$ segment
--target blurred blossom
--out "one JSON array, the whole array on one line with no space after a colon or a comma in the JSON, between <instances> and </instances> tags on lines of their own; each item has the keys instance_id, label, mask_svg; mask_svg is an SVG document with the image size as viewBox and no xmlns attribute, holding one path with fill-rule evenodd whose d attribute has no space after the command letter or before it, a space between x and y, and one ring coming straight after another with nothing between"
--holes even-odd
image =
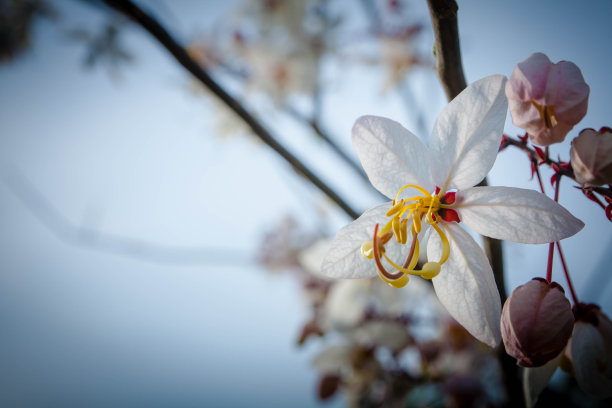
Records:
<instances>
[{"instance_id":1,"label":"blurred blossom","mask_svg":"<svg viewBox=\"0 0 612 408\"><path fill-rule=\"evenodd\" d=\"M361 322L368 311L388 316L397 317L403 315L406 297L404 293L395 290L379 280L368 279L360 280L346 280L336 282L331 289L325 305L325 321L327 327L342 329L350 328Z\"/></svg>"},{"instance_id":2,"label":"blurred blossom","mask_svg":"<svg viewBox=\"0 0 612 408\"><path fill-rule=\"evenodd\" d=\"M566 350L565 355L571 364L573 373L581 389L590 394L599 398L607 398L612 397L612 323L597 305L590 305L580 304L575 308L576 322L571 339Z\"/></svg>"},{"instance_id":3,"label":"blurred blossom","mask_svg":"<svg viewBox=\"0 0 612 408\"><path fill-rule=\"evenodd\" d=\"M265 93L276 105L281 105L290 94L300 94L309 95L315 92L318 79L318 73L319 55L313 50L306 48L291 50L283 50L268 44L259 42L247 46L243 52L243 56L249 68L247 83L248 90Z\"/></svg>"},{"instance_id":4,"label":"blurred blossom","mask_svg":"<svg viewBox=\"0 0 612 408\"><path fill-rule=\"evenodd\" d=\"M414 38L420 30L420 26L416 26L402 31L393 35L380 35L381 53L381 62L387 71L387 78L383 89L385 90L398 85L402 82L407 74L415 67L425 63L422 58L418 56L414 47Z\"/></svg>"},{"instance_id":5,"label":"blurred blossom","mask_svg":"<svg viewBox=\"0 0 612 408\"><path fill-rule=\"evenodd\" d=\"M565 347L571 335L574 319L570 304L565 295L562 288L556 283L549 283L540 278L535 278L529 282L516 288L505 302L502 312L501 329L506 352L518 360L518 364L525 367L535 367L543 365L561 353Z\"/></svg>"},{"instance_id":6,"label":"blurred blossom","mask_svg":"<svg viewBox=\"0 0 612 408\"><path fill-rule=\"evenodd\" d=\"M572 62L564 61L554 64L543 53L535 53L516 66L506 86L506 92L513 121L515 125L526 130L534 143L545 146L563 141L568 132L584 117L587 111L589 92L589 87L585 82L579 68Z\"/></svg>"},{"instance_id":7,"label":"blurred blossom","mask_svg":"<svg viewBox=\"0 0 612 408\"><path fill-rule=\"evenodd\" d=\"M428 147L398 123L382 117L367 116L358 119L352 133L354 147L373 186L393 201L366 211L361 217L338 232L322 265L322 272L332 278L363 278L377 276L394 287L402 287L408 283L409 274L432 280L437 296L450 314L476 338L492 347L500 342L499 321L501 307L499 295L488 259L478 244L458 223L463 222L478 233L494 238L526 243L553 242L575 234L585 225L551 199L535 191L508 187L473 187L484 178L493 165L501 141L507 106L503 91L506 78L495 74L472 84L447 105L438 117ZM427 245L428 262L419 270L416 266L423 234L431 232Z\"/></svg>"},{"instance_id":8,"label":"blurred blossom","mask_svg":"<svg viewBox=\"0 0 612 408\"><path fill-rule=\"evenodd\" d=\"M571 165L577 181L582 184L598 185L608 184L612 184L612 129L603 126L598 132L593 129L585 129L580 132L579 136L573 140L570 153L571 157Z\"/></svg>"}]
</instances>

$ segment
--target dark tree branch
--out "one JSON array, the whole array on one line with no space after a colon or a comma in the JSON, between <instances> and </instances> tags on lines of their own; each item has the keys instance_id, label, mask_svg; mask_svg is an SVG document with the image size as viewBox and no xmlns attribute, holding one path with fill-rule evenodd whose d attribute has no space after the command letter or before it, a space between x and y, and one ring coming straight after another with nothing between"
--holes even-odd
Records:
<instances>
[{"instance_id":1,"label":"dark tree branch","mask_svg":"<svg viewBox=\"0 0 612 408\"><path fill-rule=\"evenodd\" d=\"M436 64L436 70L449 101L456 97L467 86L462 67L457 20L457 14L458 6L454 0L428 0L429 8L435 36ZM506 298L506 292L504 278L502 245L500 240L487 237L483 237L484 249L490 261L494 274L495 280L503 302ZM486 177L479 185L486 186L487 182Z\"/></svg>"},{"instance_id":2,"label":"dark tree branch","mask_svg":"<svg viewBox=\"0 0 612 408\"><path fill-rule=\"evenodd\" d=\"M428 0L431 18L435 36L436 69L445 92L449 101L456 97L467 85L463 71L459 40L457 17L458 6L454 0ZM507 396L507 406L514 407L524 407L524 402L519 372L515 360L506 354L503 347L498 349L500 361L505 377ZM506 298L506 292L504 278L502 244L500 240L487 237L483 237L483 246L491 264L495 280L503 303ZM487 185L486 177L479 185Z\"/></svg>"},{"instance_id":3,"label":"dark tree branch","mask_svg":"<svg viewBox=\"0 0 612 408\"><path fill-rule=\"evenodd\" d=\"M184 47L179 44L159 22L144 11L130 0L102 0L109 6L127 16L147 31L166 48L179 63L241 118L262 141L270 147L291 165L298 173L302 175L340 207L346 214L355 219L360 215L329 186L317 176L303 163L274 138L255 117L250 114L236 99L231 96L212 79L204 69L189 56Z\"/></svg>"},{"instance_id":4,"label":"dark tree branch","mask_svg":"<svg viewBox=\"0 0 612 408\"><path fill-rule=\"evenodd\" d=\"M449 101L458 95L467 86L463 70L459 39L457 20L457 14L458 6L454 0L428 0L428 2L435 38L435 47L436 69L442 85Z\"/></svg>"}]
</instances>

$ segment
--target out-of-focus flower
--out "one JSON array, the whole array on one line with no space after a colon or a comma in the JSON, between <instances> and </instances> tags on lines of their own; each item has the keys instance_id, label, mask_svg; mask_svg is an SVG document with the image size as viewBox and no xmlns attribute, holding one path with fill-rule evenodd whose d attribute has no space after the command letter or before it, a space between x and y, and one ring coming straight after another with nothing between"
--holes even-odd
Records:
<instances>
[{"instance_id":1,"label":"out-of-focus flower","mask_svg":"<svg viewBox=\"0 0 612 408\"><path fill-rule=\"evenodd\" d=\"M585 129L580 132L579 136L572 141L572 145L570 153L571 157L571 165L577 181L583 184L599 185L608 184L612 184L612 129L603 126L598 132L593 129Z\"/></svg>"},{"instance_id":2,"label":"out-of-focus flower","mask_svg":"<svg viewBox=\"0 0 612 408\"><path fill-rule=\"evenodd\" d=\"M574 318L570 304L560 286L554 282L549 284L545 279L535 278L529 282L516 288L505 302L502 312L501 323L501 330L506 352L517 359L518 364L525 367L534 367L543 365L560 354L565 347L571 335L574 322Z\"/></svg>"},{"instance_id":3,"label":"out-of-focus flower","mask_svg":"<svg viewBox=\"0 0 612 408\"><path fill-rule=\"evenodd\" d=\"M579 304L575 309L577 319L571 339L566 350L565 355L572 364L574 374L580 388L586 392L599 398L607 398L612 397L612 322L601 310L598 306Z\"/></svg>"},{"instance_id":4,"label":"out-of-focus flower","mask_svg":"<svg viewBox=\"0 0 612 408\"><path fill-rule=\"evenodd\" d=\"M317 86L319 56L314 50L307 48L297 48L293 50L283 50L265 43L249 44L243 54L249 68L247 83L249 90L266 94L277 104L282 104L287 96L293 94L311 95Z\"/></svg>"},{"instance_id":5,"label":"out-of-focus flower","mask_svg":"<svg viewBox=\"0 0 612 408\"><path fill-rule=\"evenodd\" d=\"M424 63L422 59L416 52L413 46L414 37L420 30L420 26L416 26L391 35L384 35L380 37L381 51L381 62L386 67L387 73L387 79L384 88L386 90L401 83L404 78L414 67Z\"/></svg>"},{"instance_id":6,"label":"out-of-focus flower","mask_svg":"<svg viewBox=\"0 0 612 408\"><path fill-rule=\"evenodd\" d=\"M589 87L585 82L579 68L572 62L564 61L554 64L543 53L535 53L516 66L506 86L506 94L508 98L510 111L515 125L526 130L534 143L545 146L563 141L568 132L585 116L588 104Z\"/></svg>"},{"instance_id":7,"label":"out-of-focus flower","mask_svg":"<svg viewBox=\"0 0 612 408\"><path fill-rule=\"evenodd\" d=\"M324 313L325 327L343 330L353 327L362 321L367 313L371 312L390 317L398 317L404 313L407 293L398 292L379 280L365 280L348 280L336 282L330 290L325 304Z\"/></svg>"},{"instance_id":8,"label":"out-of-focus flower","mask_svg":"<svg viewBox=\"0 0 612 408\"><path fill-rule=\"evenodd\" d=\"M553 242L575 234L584 224L554 201L535 191L503 187L472 187L484 178L494 163L501 140L507 106L503 91L506 79L499 75L485 78L469 86L446 107L437 119L428 148L419 139L396 122L385 118L369 116L358 119L353 129L353 143L371 183L393 201L368 210L357 220L340 230L322 264L322 272L332 278L361 278L379 276L394 287L405 286L410 274L432 279L436 294L449 313L475 337L493 347L500 341L499 322L501 304L489 262L481 248L457 222L462 221L478 233L495 238L527 243ZM415 269L419 252L420 234L427 230L432 232L427 246L428 262L419 270Z\"/></svg>"}]
</instances>

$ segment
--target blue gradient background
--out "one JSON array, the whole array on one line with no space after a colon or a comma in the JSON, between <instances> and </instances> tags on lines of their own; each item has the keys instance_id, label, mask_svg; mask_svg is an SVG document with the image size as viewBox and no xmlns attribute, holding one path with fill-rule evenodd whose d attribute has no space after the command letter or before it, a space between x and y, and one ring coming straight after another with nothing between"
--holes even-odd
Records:
<instances>
[{"instance_id":1,"label":"blue gradient background","mask_svg":"<svg viewBox=\"0 0 612 408\"><path fill-rule=\"evenodd\" d=\"M136 63L123 69L117 82L103 69L85 70L81 63L86 50L69 41L50 23L42 23L36 27L33 51L8 65L0 66L0 168L5 182L0 189L0 404L13 407L65 406L116 407L156 406L315 407L316 374L309 364L320 343L297 349L295 339L309 312L291 276L271 276L250 261L263 234L284 213L293 213L307 223L313 216L312 204L322 200L268 149L248 139L221 140L213 135L212 107L190 92L190 79L151 38L137 28L129 29L125 44L137 54ZM553 146L552 152L568 159L570 138L583 128L610 125L610 82L611 2L529 1L480 1L460 2L459 20L465 71L469 82L494 73L510 74L515 64L536 51L546 52L553 61L564 59L577 63L591 87L590 111L564 144ZM167 247L220 249L230 254L200 258L190 264L147 261L91 249L63 241L33 215L10 187L17 170L64 216L75 225ZM560 201L588 226L564 244L567 260L581 300L602 303L609 316L612 310L610 277L612 226L601 211L565 182ZM329 108L324 121L340 143L350 150L349 129L357 116L368 113L389 116L415 128L396 94L380 97L381 76L372 69L352 68L339 77L330 72L327 79L334 85L324 101ZM286 121L271 117L278 137L316 167L322 176L362 208L373 206L377 201L327 152ZM236 2L151 2L146 3L182 39L199 27L209 27L229 12ZM547 246L504 245L510 289L545 271ZM500 155L490 176L490 184L538 188L529 180L529 165L521 153L510 150ZM444 104L444 96L433 75L419 72L410 81L425 113L429 129ZM104 21L103 13L80 2L55 2L65 16L59 24L96 26ZM348 220L336 213L327 227L330 234ZM428 17L425 5L414 1L417 15ZM507 132L518 134L508 118ZM561 270L555 266L555 279L562 281ZM329 406L342 406L342 399L335 399ZM429 28L423 40L432 42Z\"/></svg>"}]
</instances>

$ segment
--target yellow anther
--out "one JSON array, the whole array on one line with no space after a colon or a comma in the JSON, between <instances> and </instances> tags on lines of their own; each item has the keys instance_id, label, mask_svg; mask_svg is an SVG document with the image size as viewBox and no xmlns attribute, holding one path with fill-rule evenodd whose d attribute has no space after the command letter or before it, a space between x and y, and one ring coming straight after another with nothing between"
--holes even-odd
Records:
<instances>
[{"instance_id":1,"label":"yellow anther","mask_svg":"<svg viewBox=\"0 0 612 408\"><path fill-rule=\"evenodd\" d=\"M407 235L408 237L407 230L407 219L403 219L401 222L400 229L401 242L402 244L406 244L407 240Z\"/></svg>"},{"instance_id":2,"label":"yellow anther","mask_svg":"<svg viewBox=\"0 0 612 408\"><path fill-rule=\"evenodd\" d=\"M373 259L373 248L372 241L366 241L362 243L361 248L361 252L363 256L369 259Z\"/></svg>"},{"instance_id":3,"label":"yellow anther","mask_svg":"<svg viewBox=\"0 0 612 408\"><path fill-rule=\"evenodd\" d=\"M419 275L425 279L431 279L435 277L439 274L441 269L441 265L439 263L435 262L428 262L424 264L422 269Z\"/></svg>"},{"instance_id":4,"label":"yellow anther","mask_svg":"<svg viewBox=\"0 0 612 408\"><path fill-rule=\"evenodd\" d=\"M532 105L534 105L539 112L540 116L544 121L546 128L551 128L557 125L558 121L554 115L554 105L548 106L539 104L533 100L531 100Z\"/></svg>"},{"instance_id":5,"label":"yellow anther","mask_svg":"<svg viewBox=\"0 0 612 408\"><path fill-rule=\"evenodd\" d=\"M400 223L399 217L393 217L392 220L392 226L393 232L398 242L401 242L400 227Z\"/></svg>"},{"instance_id":6,"label":"yellow anther","mask_svg":"<svg viewBox=\"0 0 612 408\"><path fill-rule=\"evenodd\" d=\"M381 243L384 245L385 244L392 238L393 234L393 232L392 231L388 231L386 232L378 235Z\"/></svg>"},{"instance_id":7,"label":"yellow anther","mask_svg":"<svg viewBox=\"0 0 612 408\"><path fill-rule=\"evenodd\" d=\"M390 285L396 288L401 288L405 286L408 283L409 279L408 275L404 275L401 277L395 280L391 280L387 279L384 275L382 275L379 270L379 277L384 281Z\"/></svg>"},{"instance_id":8,"label":"yellow anther","mask_svg":"<svg viewBox=\"0 0 612 408\"><path fill-rule=\"evenodd\" d=\"M387 217L390 217L394 215L400 211L403 208L404 204L404 200L401 200L392 206L391 208L386 214Z\"/></svg>"},{"instance_id":9,"label":"yellow anther","mask_svg":"<svg viewBox=\"0 0 612 408\"><path fill-rule=\"evenodd\" d=\"M413 226L412 228L413 232L417 234L420 233L421 229L421 215L417 213L418 214L413 214Z\"/></svg>"}]
</instances>

